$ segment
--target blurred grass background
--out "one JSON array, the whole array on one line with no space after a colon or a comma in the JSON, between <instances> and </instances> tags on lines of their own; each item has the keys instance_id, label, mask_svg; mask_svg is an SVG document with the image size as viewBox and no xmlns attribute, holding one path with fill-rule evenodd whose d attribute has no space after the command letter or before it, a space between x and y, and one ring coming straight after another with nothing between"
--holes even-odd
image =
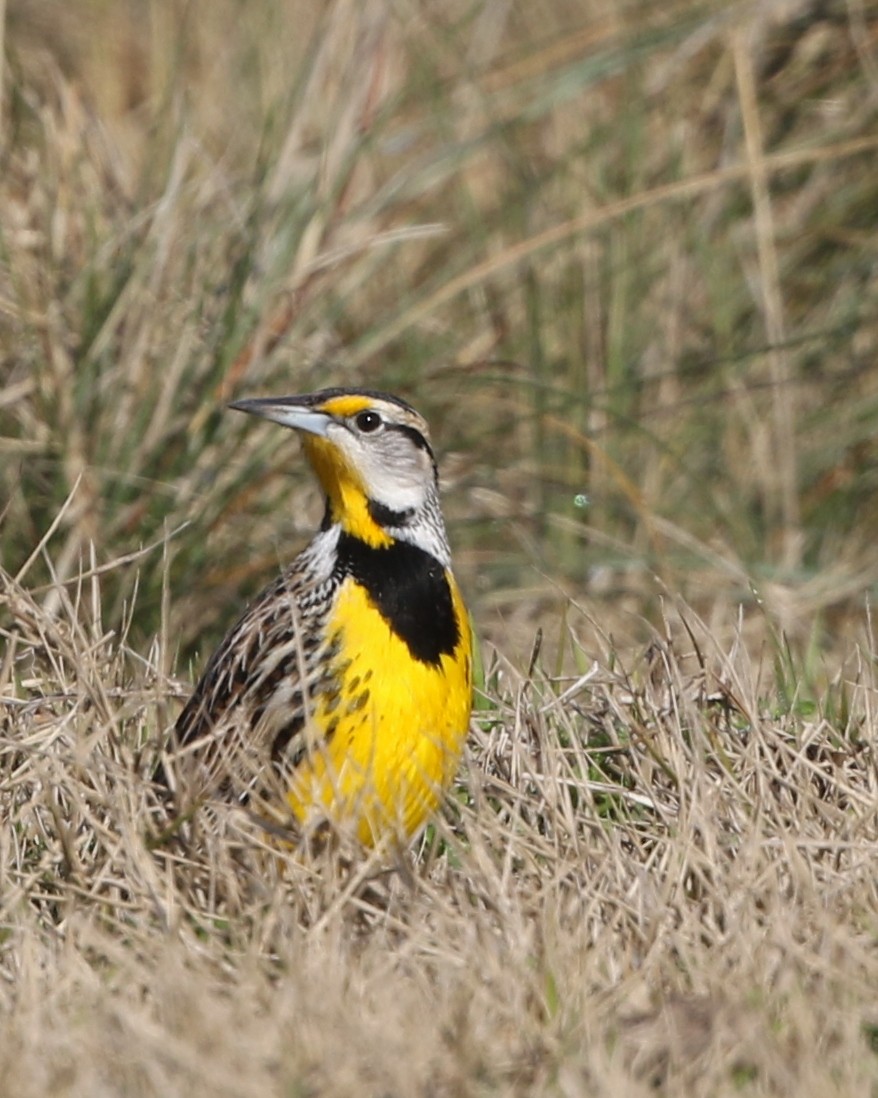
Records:
<instances>
[{"instance_id":1,"label":"blurred grass background","mask_svg":"<svg viewBox=\"0 0 878 1098\"><path fill-rule=\"evenodd\" d=\"M865 0L763 4L470 0L256 4L229 0L6 0L0 165L0 564L52 600L51 582L134 555L104 578L104 620L123 623L136 596L131 643L146 645L162 620L185 657L210 649L241 603L305 542L320 515L316 492L291 436L223 411L226 400L348 383L388 389L412 399L431 421L441 459L456 563L482 632L526 658L537 626L569 622L558 608L577 607L577 628L640 641L660 616L666 591L681 595L718 631L767 621L792 651L826 652L846 645L877 584L878 342L878 4ZM50 552L33 553L51 526Z\"/></svg>"}]
</instances>

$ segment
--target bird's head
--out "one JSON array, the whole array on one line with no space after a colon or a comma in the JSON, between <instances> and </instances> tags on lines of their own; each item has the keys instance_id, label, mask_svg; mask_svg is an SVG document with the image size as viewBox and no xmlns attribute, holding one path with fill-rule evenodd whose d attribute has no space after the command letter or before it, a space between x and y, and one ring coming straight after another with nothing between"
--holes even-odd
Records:
<instances>
[{"instance_id":1,"label":"bird's head","mask_svg":"<svg viewBox=\"0 0 878 1098\"><path fill-rule=\"evenodd\" d=\"M301 432L305 451L327 497L327 521L371 545L382 546L401 539L420 546L448 565L449 553L439 505L437 468L425 420L413 407L396 397L367 390L335 388L301 396L234 401L229 407L272 420Z\"/></svg>"}]
</instances>

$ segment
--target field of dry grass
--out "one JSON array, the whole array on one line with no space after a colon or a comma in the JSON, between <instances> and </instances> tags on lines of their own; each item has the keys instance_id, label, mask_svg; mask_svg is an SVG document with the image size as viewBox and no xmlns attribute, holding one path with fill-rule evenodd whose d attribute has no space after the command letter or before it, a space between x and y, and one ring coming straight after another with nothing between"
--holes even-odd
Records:
<instances>
[{"instance_id":1,"label":"field of dry grass","mask_svg":"<svg viewBox=\"0 0 878 1098\"><path fill-rule=\"evenodd\" d=\"M878 1093L878 648L870 605L878 584L875 421L878 416L878 6L870 0L795 0L761 5L603 0L287 3L5 0L0 12L0 1093L18 1096L411 1096L868 1095ZM411 850L371 855L350 848L307 855L279 847L240 811L218 817L186 848L165 835L148 776L192 678L236 610L310 535L320 504L289 435L222 412L226 400L348 383L399 391L428 414L440 453L455 561L483 640L485 678L465 763L445 810Z\"/></svg>"}]
</instances>

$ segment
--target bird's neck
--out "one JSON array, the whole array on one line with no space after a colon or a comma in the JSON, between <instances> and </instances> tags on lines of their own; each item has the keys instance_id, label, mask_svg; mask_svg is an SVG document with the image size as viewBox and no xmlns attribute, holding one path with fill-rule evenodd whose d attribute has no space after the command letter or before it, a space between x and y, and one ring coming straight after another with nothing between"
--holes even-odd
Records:
<instances>
[{"instance_id":1,"label":"bird's neck","mask_svg":"<svg viewBox=\"0 0 878 1098\"><path fill-rule=\"evenodd\" d=\"M395 539L374 517L369 501L363 492L351 489L339 484L339 491L327 495L324 527L338 525L344 533L374 548L382 548L389 547Z\"/></svg>"},{"instance_id":2,"label":"bird's neck","mask_svg":"<svg viewBox=\"0 0 878 1098\"><path fill-rule=\"evenodd\" d=\"M445 569L450 570L450 551L441 514L438 508L426 508L399 525L394 525L393 512L389 513L364 497L340 505L331 497L327 497L322 527L324 531L335 529L373 549L389 549L400 543L415 547L436 560Z\"/></svg>"},{"instance_id":3,"label":"bird's neck","mask_svg":"<svg viewBox=\"0 0 878 1098\"><path fill-rule=\"evenodd\" d=\"M323 527L328 528L337 524L346 533L370 546L377 548L389 546L394 540L370 511L369 500L362 481L354 469L339 460L338 454L321 438L307 438L305 442L306 451L323 490L327 501Z\"/></svg>"},{"instance_id":4,"label":"bird's neck","mask_svg":"<svg viewBox=\"0 0 878 1098\"><path fill-rule=\"evenodd\" d=\"M450 553L437 490L435 484L420 507L397 510L383 502L370 498L361 479L353 468L339 461L337 453L331 453L321 439L308 439L306 443L309 457L323 489L327 501L323 524L324 530L338 525L342 532L374 549L389 548L399 541L414 546L436 559L445 568L450 568Z\"/></svg>"}]
</instances>

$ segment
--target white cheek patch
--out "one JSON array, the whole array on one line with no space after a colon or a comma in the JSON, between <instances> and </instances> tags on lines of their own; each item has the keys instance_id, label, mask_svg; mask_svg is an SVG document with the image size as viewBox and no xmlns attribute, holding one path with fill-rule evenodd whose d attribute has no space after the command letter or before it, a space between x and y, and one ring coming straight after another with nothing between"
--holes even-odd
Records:
<instances>
[{"instance_id":1,"label":"white cheek patch","mask_svg":"<svg viewBox=\"0 0 878 1098\"><path fill-rule=\"evenodd\" d=\"M330 443L338 450L344 468L343 479L353 482L367 497L367 509L372 520L390 533L393 538L415 546L434 558L444 567L450 567L450 554L441 513L433 461L430 453L417 445L401 431L386 430L376 436L368 435L363 437L337 424L329 430Z\"/></svg>"},{"instance_id":2,"label":"white cheek patch","mask_svg":"<svg viewBox=\"0 0 878 1098\"><path fill-rule=\"evenodd\" d=\"M404 436L386 433L379 438L370 437L360 438L345 427L333 424L327 432L331 442L341 451L349 471L360 483L367 497L396 512L418 511L424 506L433 483L432 463L424 452L415 448Z\"/></svg>"},{"instance_id":3,"label":"white cheek patch","mask_svg":"<svg viewBox=\"0 0 878 1098\"><path fill-rule=\"evenodd\" d=\"M426 496L425 471L418 460L404 459L389 467L377 454L361 455L360 466L368 496L395 511L418 510L423 506Z\"/></svg>"}]
</instances>

